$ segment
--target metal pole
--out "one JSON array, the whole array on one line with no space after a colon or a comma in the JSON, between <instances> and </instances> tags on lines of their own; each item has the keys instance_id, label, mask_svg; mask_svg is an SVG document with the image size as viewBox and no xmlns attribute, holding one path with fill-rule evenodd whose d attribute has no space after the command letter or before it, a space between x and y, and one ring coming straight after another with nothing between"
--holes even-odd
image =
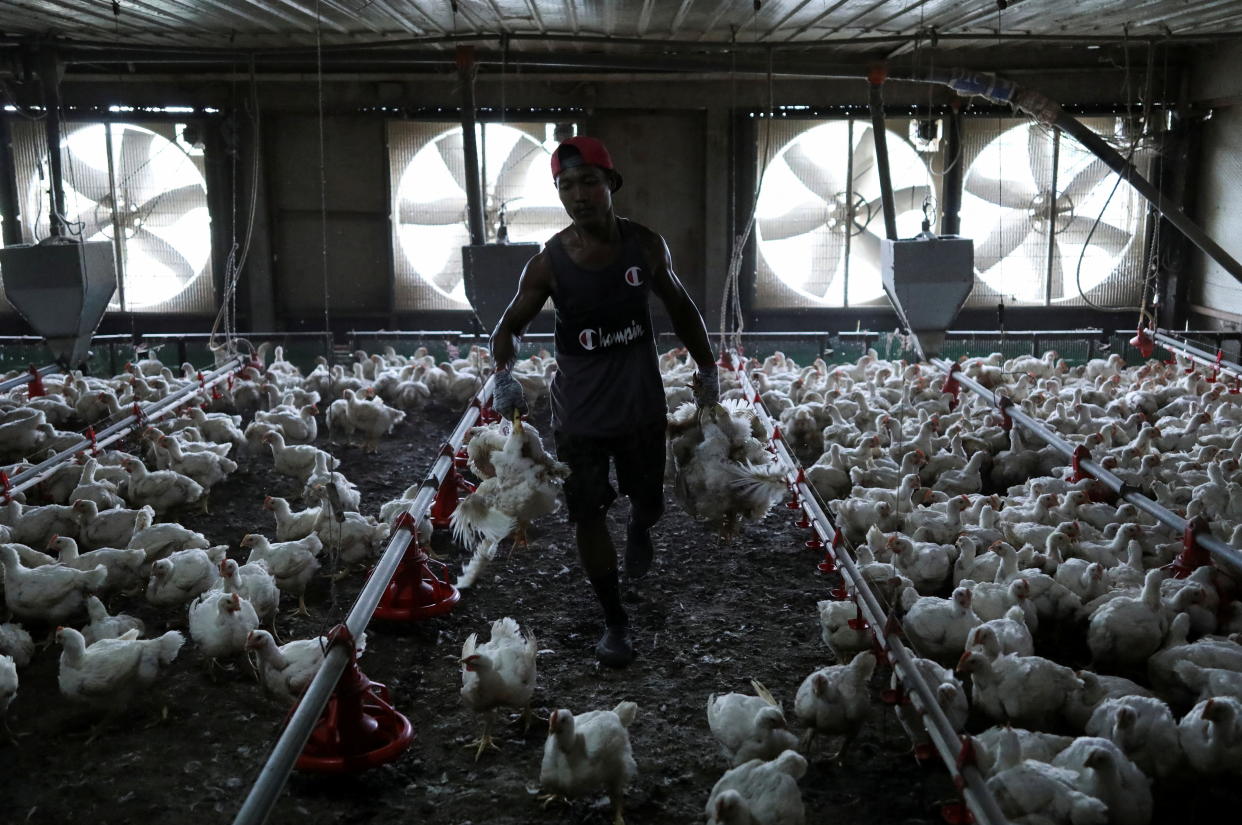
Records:
<instances>
[{"instance_id":1,"label":"metal pole","mask_svg":"<svg viewBox=\"0 0 1242 825\"><path fill-rule=\"evenodd\" d=\"M474 72L475 68L474 49L472 45L458 45L456 52L456 59L461 99L461 115L469 232L472 246L485 244L484 217L479 171L479 156L475 130Z\"/></svg>"},{"instance_id":2,"label":"metal pole","mask_svg":"<svg viewBox=\"0 0 1242 825\"><path fill-rule=\"evenodd\" d=\"M55 49L44 47L39 54L39 74L42 87L45 110L45 131L49 163L49 202L50 232L52 236L62 236L67 232L64 224L65 204L62 171L59 75L60 63Z\"/></svg>"},{"instance_id":3,"label":"metal pole","mask_svg":"<svg viewBox=\"0 0 1242 825\"><path fill-rule=\"evenodd\" d=\"M897 232L894 197L892 188L887 149L882 87L886 75L884 69L874 69L869 74L869 99L877 168L881 190L882 204L886 237L891 240L897 240Z\"/></svg>"},{"instance_id":4,"label":"metal pole","mask_svg":"<svg viewBox=\"0 0 1242 825\"><path fill-rule=\"evenodd\" d=\"M926 731L951 774L962 781L962 793L978 823L1002 825L1008 822L977 768L971 763L959 764L959 757L963 751L963 742L940 706L933 691L914 664L912 655L897 633L890 631L889 618L878 598L848 552L840 552L832 546L837 531L835 523L820 505L813 487L806 481L799 462L782 439L773 438L771 442L786 471L786 479L796 494L818 537L833 556L857 597L855 601L860 614L871 627L876 641L891 657L893 666L901 681L915 696L917 708L924 719ZM755 401L756 391L744 369L738 369L737 374L747 398L752 399L752 406L771 431L775 423L762 401ZM734 353L733 364L744 363L739 354Z\"/></svg>"},{"instance_id":5,"label":"metal pole","mask_svg":"<svg viewBox=\"0 0 1242 825\"><path fill-rule=\"evenodd\" d=\"M1082 471L1099 481L1124 500L1133 504L1179 534L1185 534L1187 521L1139 492L1093 460L1085 459L1078 464ZM1068 459L1072 458L1075 447L1015 405L1009 404L1004 411L1012 420L1055 449ZM1195 534L1196 543L1209 551L1218 562L1224 562L1242 576L1242 552L1217 539L1208 529ZM993 405L998 403L994 393L960 372L951 372L952 363L942 360L932 360L932 364L943 372Z\"/></svg>"},{"instance_id":6,"label":"metal pole","mask_svg":"<svg viewBox=\"0 0 1242 825\"><path fill-rule=\"evenodd\" d=\"M961 138L961 101L954 100L950 105L950 112L946 119L947 130L945 155L948 159L949 166L944 173L944 204L941 219L941 233L947 235L957 235L960 231L960 211L962 191L964 162L962 155L963 150Z\"/></svg>"},{"instance_id":7,"label":"metal pole","mask_svg":"<svg viewBox=\"0 0 1242 825\"><path fill-rule=\"evenodd\" d=\"M28 371L23 371L21 374L7 380L0 382L0 392L4 392L27 383L32 379ZM59 364L49 364L38 369L37 373L42 377L61 371Z\"/></svg>"},{"instance_id":8,"label":"metal pole","mask_svg":"<svg viewBox=\"0 0 1242 825\"><path fill-rule=\"evenodd\" d=\"M332 643L319 669L294 710L254 784L233 821L233 825L261 825L267 819L350 658L350 652L344 644ZM370 620L379 601L411 541L411 531L397 529L345 620L345 624L351 638L360 638ZM417 522L427 510L453 463L453 455L478 417L482 405L490 398L494 379L489 379L476 395L447 441L448 450L439 456L407 511Z\"/></svg>"},{"instance_id":9,"label":"metal pole","mask_svg":"<svg viewBox=\"0 0 1242 825\"><path fill-rule=\"evenodd\" d=\"M244 359L239 356L205 376L202 386L192 385L142 407L137 415L133 410L124 418L98 432L93 443L94 447L104 447L122 438L140 425L163 417L173 411L188 397L223 380L243 363ZM16 474L11 480L10 494L30 488L46 478L54 469L81 450L92 446L92 440L83 438L72 446L59 452L29 469Z\"/></svg>"},{"instance_id":10,"label":"metal pole","mask_svg":"<svg viewBox=\"0 0 1242 825\"><path fill-rule=\"evenodd\" d=\"M1242 366L1223 359L1217 364L1216 357L1201 349L1191 343L1158 331L1154 335L1156 342L1172 352L1176 352L1199 364L1211 367L1219 366L1222 372L1228 372L1236 377L1242 378Z\"/></svg>"}]
</instances>

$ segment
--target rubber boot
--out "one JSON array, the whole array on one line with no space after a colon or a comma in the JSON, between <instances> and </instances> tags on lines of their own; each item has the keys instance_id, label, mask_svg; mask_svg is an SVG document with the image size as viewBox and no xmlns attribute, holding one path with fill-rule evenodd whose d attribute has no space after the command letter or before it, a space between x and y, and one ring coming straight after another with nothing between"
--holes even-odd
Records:
<instances>
[{"instance_id":1,"label":"rubber boot","mask_svg":"<svg viewBox=\"0 0 1242 825\"><path fill-rule=\"evenodd\" d=\"M628 637L628 617L622 605L618 574L614 570L590 580L604 611L606 628L596 647L597 659L605 666L615 668L623 668L633 661L635 654Z\"/></svg>"}]
</instances>

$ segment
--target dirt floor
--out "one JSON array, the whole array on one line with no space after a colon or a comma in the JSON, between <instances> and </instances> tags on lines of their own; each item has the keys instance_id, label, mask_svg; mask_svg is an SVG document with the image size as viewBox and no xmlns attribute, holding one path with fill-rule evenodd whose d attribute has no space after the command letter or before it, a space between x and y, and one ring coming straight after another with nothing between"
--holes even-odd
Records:
<instances>
[{"instance_id":1,"label":"dirt floor","mask_svg":"<svg viewBox=\"0 0 1242 825\"><path fill-rule=\"evenodd\" d=\"M397 762L349 778L294 774L269 820L274 825L311 822L530 823L608 823L612 819L604 797L543 809L536 797L545 726L498 725L499 749L478 760L464 746L478 733L477 718L461 704L458 658L465 637L509 615L537 634L540 650L535 710L543 719L558 706L581 712L635 700L640 710L630 733L640 775L627 794L626 819L631 825L703 821L708 791L727 767L706 725L705 704L710 692L748 691L752 677L770 687L792 717L793 696L803 677L832 660L820 639L815 605L831 583L815 569L818 553L801 546L807 532L794 527L788 510L781 507L725 545L672 504L656 532L657 560L651 575L627 595L640 658L623 672L600 669L592 650L601 628L598 609L577 564L571 531L560 515L545 519L529 549L503 553L450 615L413 625L372 625L362 670L389 686L395 706L412 720L418 738ZM90 737L99 717L61 698L56 684L59 646L42 649L20 675L21 686L7 718L18 740L0 745L0 823L90 823L98 825L232 822L289 710L263 694L243 660L213 674L193 644L188 642L155 691ZM940 821L939 803L955 798L943 768L918 765L893 715L880 704L843 766L830 761L831 747L818 742L802 786L809 822L909 823ZM376 456L321 440L363 492L363 512L373 512L427 472L459 411L435 408L398 427ZM240 470L213 494L213 515L185 514L180 521L244 557L238 543L248 531L272 532L273 519L261 506L265 494L295 495L292 481L273 472L269 456L243 459ZM357 570L333 586L322 575L309 592L310 619L291 617L288 596L278 626L284 640L321 634L345 615L365 576ZM151 634L186 623L131 597L115 597L108 607L143 617ZM465 556L438 530L433 547L456 571ZM625 505L613 509L614 536L622 536ZM546 406L531 419L547 434Z\"/></svg>"}]
</instances>

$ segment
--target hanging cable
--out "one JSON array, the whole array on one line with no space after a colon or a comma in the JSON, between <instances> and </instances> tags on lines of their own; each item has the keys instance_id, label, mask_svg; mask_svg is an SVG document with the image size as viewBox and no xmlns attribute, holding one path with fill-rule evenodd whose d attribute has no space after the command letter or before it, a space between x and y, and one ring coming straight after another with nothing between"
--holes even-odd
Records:
<instances>
[{"instance_id":1,"label":"hanging cable","mask_svg":"<svg viewBox=\"0 0 1242 825\"><path fill-rule=\"evenodd\" d=\"M328 343L333 341L330 322L330 304L328 262L325 153L324 124L323 64L322 53L322 20L320 10L320 0L316 0L316 43L318 118L319 167L320 179L321 237L322 270L325 336Z\"/></svg>"}]
</instances>

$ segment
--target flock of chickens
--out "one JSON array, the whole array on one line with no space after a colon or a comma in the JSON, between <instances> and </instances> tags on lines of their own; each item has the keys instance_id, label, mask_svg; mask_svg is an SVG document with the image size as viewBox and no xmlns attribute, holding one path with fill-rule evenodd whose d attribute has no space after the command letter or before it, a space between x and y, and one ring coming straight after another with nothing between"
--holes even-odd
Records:
<instances>
[{"instance_id":1,"label":"flock of chickens","mask_svg":"<svg viewBox=\"0 0 1242 825\"><path fill-rule=\"evenodd\" d=\"M1166 569L1184 543L1131 505L1116 505L1089 479L1076 480L1058 451L1030 445L999 411L969 393L951 394L934 367L883 360L872 351L853 364L798 366L780 354L744 365L818 493L827 501L863 575L900 622L921 673L956 730L972 734L974 758L1006 815L1014 822L1141 825L1152 820L1152 791L1201 775L1242 774L1242 613L1232 577L1210 564L1179 578ZM107 449L63 465L36 488L40 504L9 500L0 509L6 623L0 625L0 719L18 689L18 673L36 654L32 631L60 643L59 689L68 697L114 711L124 708L175 660L187 637L177 628L149 635L142 621L104 606L143 598L215 661L253 654L259 680L272 695L294 702L322 661L325 639L277 640L276 619L318 576L372 559L419 484L369 518L358 512L360 495L330 454L315 447L321 410L330 433L370 449L402 419L434 398L462 408L485 381L484 352L441 365L426 355L361 354L351 371L322 364L305 377L276 350L269 365L263 347L248 367L172 419L152 423L134 439L133 453ZM1242 544L1242 405L1237 396L1182 361L1127 367L1116 355L1072 368L1050 353L1043 357L967 359L962 371L1040 419L1131 484L1188 517L1203 515L1220 538ZM795 736L781 702L767 688L707 697L707 722L731 767L710 791L705 813L710 824L800 825L805 818L799 786L815 736L836 739L839 760L875 707L873 642L852 600L819 602L822 637L838 662L808 674L794 694L792 711L803 732ZM729 537L742 521L762 517L785 491L784 471L766 445L772 435L733 371L722 371L722 404L700 411L690 400L691 360L674 350L660 357L669 408L669 481L685 508ZM472 430L467 457L479 484L453 514L454 535L474 553L457 584L470 587L503 541L554 510L566 467L545 453L535 428L514 420ZM58 427L91 424L198 382L189 364L179 376L150 359L107 381L75 374L46 380L48 395L29 398L21 387L0 402L0 455L10 476L78 437ZM621 823L626 787L638 772L627 732L639 708L624 700L611 709L551 713L540 777L548 798L606 792ZM486 643L471 634L461 653L463 702L483 718L476 759L488 748L497 709L519 709L529 724L538 650L533 634L507 617L494 623ZM211 490L236 471L239 456L267 459L301 488L301 510L282 497L267 498L274 528L244 537L239 554L175 523L180 509L209 506ZM894 678L895 709L922 757L930 752L917 697ZM545 394L553 360L535 355L514 367L532 405Z\"/></svg>"}]
</instances>

